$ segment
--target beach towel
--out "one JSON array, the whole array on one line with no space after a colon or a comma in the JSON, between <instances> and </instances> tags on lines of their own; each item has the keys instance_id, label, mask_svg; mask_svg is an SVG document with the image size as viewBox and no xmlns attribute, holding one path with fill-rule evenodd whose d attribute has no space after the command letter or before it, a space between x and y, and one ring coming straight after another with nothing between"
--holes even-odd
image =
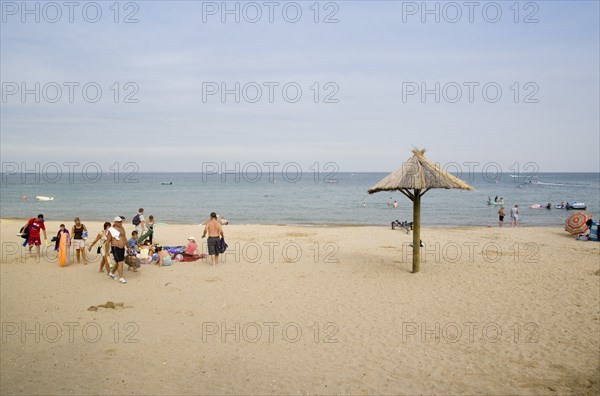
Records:
<instances>
[{"instance_id":1,"label":"beach towel","mask_svg":"<svg viewBox=\"0 0 600 396\"><path fill-rule=\"evenodd\" d=\"M206 253L202 253L199 255L189 256L185 256L181 255L185 250L185 246L175 246L171 247L167 246L163 246L163 249L167 250L171 256L174 256L174 260L176 261L185 262L191 262L206 258L207 254ZM176 259L177 254L182 256L178 259Z\"/></svg>"},{"instance_id":2,"label":"beach towel","mask_svg":"<svg viewBox=\"0 0 600 396\"><path fill-rule=\"evenodd\" d=\"M200 259L203 259L207 257L207 254L205 253L201 253L200 255L188 256L183 256L183 254L179 260L178 258L178 261L183 262L192 262L196 261Z\"/></svg>"},{"instance_id":3,"label":"beach towel","mask_svg":"<svg viewBox=\"0 0 600 396\"><path fill-rule=\"evenodd\" d=\"M592 222L592 224L590 228L590 233L589 237L591 241L599 241L598 228L598 223L596 222Z\"/></svg>"},{"instance_id":4,"label":"beach towel","mask_svg":"<svg viewBox=\"0 0 600 396\"><path fill-rule=\"evenodd\" d=\"M221 254L225 252L228 247L229 246L225 243L225 239L223 238L221 238L218 243L218 250Z\"/></svg>"},{"instance_id":5,"label":"beach towel","mask_svg":"<svg viewBox=\"0 0 600 396\"><path fill-rule=\"evenodd\" d=\"M163 246L163 249L167 250L170 255L174 255L183 253L185 250L185 246Z\"/></svg>"},{"instance_id":6,"label":"beach towel","mask_svg":"<svg viewBox=\"0 0 600 396\"><path fill-rule=\"evenodd\" d=\"M153 230L151 229L147 231L140 236L137 241L139 243L137 244L141 244L149 237L153 234Z\"/></svg>"},{"instance_id":7,"label":"beach towel","mask_svg":"<svg viewBox=\"0 0 600 396\"><path fill-rule=\"evenodd\" d=\"M22 245L24 247L27 245L30 233L29 226L30 225L27 225L23 227L19 230L21 236L24 240L24 241Z\"/></svg>"},{"instance_id":8,"label":"beach towel","mask_svg":"<svg viewBox=\"0 0 600 396\"><path fill-rule=\"evenodd\" d=\"M120 240L120 232L113 227L111 226L108 230L112 236L115 240Z\"/></svg>"}]
</instances>

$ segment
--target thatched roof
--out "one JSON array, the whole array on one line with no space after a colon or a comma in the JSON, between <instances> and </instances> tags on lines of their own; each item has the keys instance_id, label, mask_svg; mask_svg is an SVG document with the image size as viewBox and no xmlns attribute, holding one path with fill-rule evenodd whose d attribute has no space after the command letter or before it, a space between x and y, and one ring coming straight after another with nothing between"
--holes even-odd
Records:
<instances>
[{"instance_id":1,"label":"thatched roof","mask_svg":"<svg viewBox=\"0 0 600 396\"><path fill-rule=\"evenodd\" d=\"M450 174L432 162L425 158L424 154L425 150L419 150L415 148L411 151L415 154L398 169L387 176L367 191L371 194L382 191L411 190L415 189L424 190L435 188L454 189L473 190L473 187L469 185L460 179Z\"/></svg>"}]
</instances>

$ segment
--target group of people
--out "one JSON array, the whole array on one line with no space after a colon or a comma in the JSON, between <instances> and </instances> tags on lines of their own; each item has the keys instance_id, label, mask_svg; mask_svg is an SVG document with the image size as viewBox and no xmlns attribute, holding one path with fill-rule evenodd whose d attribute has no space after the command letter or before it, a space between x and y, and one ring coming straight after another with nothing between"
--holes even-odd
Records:
<instances>
[{"instance_id":1,"label":"group of people","mask_svg":"<svg viewBox=\"0 0 600 396\"><path fill-rule=\"evenodd\" d=\"M170 266L173 262L173 258L164 246L153 244L154 228L154 216L149 216L146 222L144 215L144 209L140 208L132 222L136 229L131 232L131 237L127 239L123 221L126 219L122 216L115 216L112 223L107 221L103 225L103 230L99 232L94 240L87 248L88 253L97 245L97 253L101 258L99 272L106 272L112 279L118 279L120 283L126 283L124 276L124 265L128 264L130 269L137 271L141 264L155 264L161 266ZM55 238L55 251L59 250L61 237L66 234L70 241L70 245L75 251L77 263L87 264L86 247L86 241L88 237L88 229L81 221L79 217L75 217L70 233L64 224L60 224L60 228ZM221 240L224 236L222 225L229 223L212 211L209 221L205 223L202 238L208 236L207 245L213 268L218 264L219 253L222 251ZM40 256L41 236L41 231L48 246L47 237L43 214L39 214L36 218L31 218L21 230L22 236L26 239L24 246L29 244L29 251L36 247L38 257ZM200 258L200 253L195 237L190 236L184 250L181 257ZM114 263L110 265L110 256L112 256Z\"/></svg>"},{"instance_id":2,"label":"group of people","mask_svg":"<svg viewBox=\"0 0 600 396\"><path fill-rule=\"evenodd\" d=\"M520 205L516 204L510 210L511 223L511 227L516 227L518 226L519 214L519 206ZM504 223L505 211L504 206L501 206L498 212L499 220L499 228L502 228Z\"/></svg>"}]
</instances>

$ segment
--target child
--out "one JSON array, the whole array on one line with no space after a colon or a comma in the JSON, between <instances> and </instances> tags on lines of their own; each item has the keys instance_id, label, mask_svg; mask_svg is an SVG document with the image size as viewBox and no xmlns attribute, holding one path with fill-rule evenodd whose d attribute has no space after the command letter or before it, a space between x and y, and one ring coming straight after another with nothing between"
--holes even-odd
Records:
<instances>
[{"instance_id":1,"label":"child","mask_svg":"<svg viewBox=\"0 0 600 396\"><path fill-rule=\"evenodd\" d=\"M138 231L133 230L131 235L133 236L128 240L128 247L129 247L128 251L128 255L132 255L134 256L139 253L138 252L139 248L138 243Z\"/></svg>"},{"instance_id":2,"label":"child","mask_svg":"<svg viewBox=\"0 0 600 396\"><path fill-rule=\"evenodd\" d=\"M54 250L58 252L59 248L60 240L62 234L65 233L69 236L69 232L66 228L65 224L60 224L60 228L55 238L55 248Z\"/></svg>"},{"instance_id":3,"label":"child","mask_svg":"<svg viewBox=\"0 0 600 396\"><path fill-rule=\"evenodd\" d=\"M145 241L143 245L140 248L140 252L137 256L139 264L150 264L154 261L153 258L154 250L153 246L148 242L150 241Z\"/></svg>"},{"instance_id":4,"label":"child","mask_svg":"<svg viewBox=\"0 0 600 396\"><path fill-rule=\"evenodd\" d=\"M154 216L152 215L150 215L148 219L148 223L147 226L149 231L152 231L150 234L148 239L151 245L153 241L153 235L154 229L153 231L154 226Z\"/></svg>"}]
</instances>

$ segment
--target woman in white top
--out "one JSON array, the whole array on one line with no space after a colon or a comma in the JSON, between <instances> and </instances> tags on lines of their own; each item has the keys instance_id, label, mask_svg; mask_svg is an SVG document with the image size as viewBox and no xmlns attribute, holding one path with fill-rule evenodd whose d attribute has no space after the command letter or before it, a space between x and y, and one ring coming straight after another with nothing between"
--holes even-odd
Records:
<instances>
[{"instance_id":1,"label":"woman in white top","mask_svg":"<svg viewBox=\"0 0 600 396\"><path fill-rule=\"evenodd\" d=\"M108 274L110 271L110 267L108 259L108 253L105 248L105 244L107 237L107 231L109 227L110 229L111 223L106 221L103 226L104 227L103 231L99 232L96 238L93 242L88 248L88 251L91 251L92 247L100 240L100 244L98 248L98 254L101 254L101 260L100 265L99 272L103 272L103 268L105 268Z\"/></svg>"}]
</instances>

